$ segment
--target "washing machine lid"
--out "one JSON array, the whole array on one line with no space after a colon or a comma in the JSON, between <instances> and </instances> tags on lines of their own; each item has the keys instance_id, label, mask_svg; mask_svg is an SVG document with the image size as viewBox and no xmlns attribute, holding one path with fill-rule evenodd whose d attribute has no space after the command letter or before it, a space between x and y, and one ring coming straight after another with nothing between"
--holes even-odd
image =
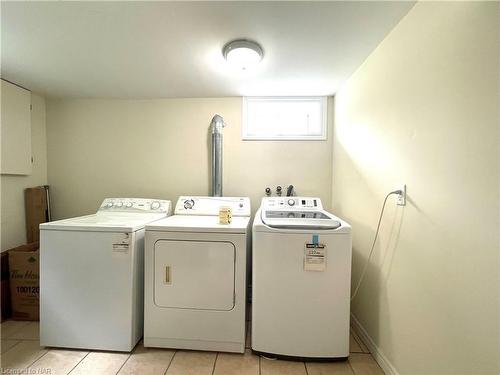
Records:
<instances>
[{"instance_id":1,"label":"washing machine lid","mask_svg":"<svg viewBox=\"0 0 500 375\"><path fill-rule=\"evenodd\" d=\"M79 231L96 231L119 232L130 232L139 230L144 228L146 224L165 217L167 215L163 213L158 213L156 214L105 215L100 215L96 214L83 216L62 220L44 223L40 224L40 230L56 230Z\"/></svg>"},{"instance_id":2,"label":"washing machine lid","mask_svg":"<svg viewBox=\"0 0 500 375\"><path fill-rule=\"evenodd\" d=\"M264 224L272 228L293 229L306 229L327 230L336 229L341 226L341 222L334 216L323 210L304 210L296 209L292 210L282 209L261 210L261 218Z\"/></svg>"},{"instance_id":3,"label":"washing machine lid","mask_svg":"<svg viewBox=\"0 0 500 375\"><path fill-rule=\"evenodd\" d=\"M129 232L143 229L147 223L166 217L171 213L171 202L167 200L138 198L105 198L101 204L96 214L82 216L40 224L40 230L57 230L80 231L98 231L121 232Z\"/></svg>"},{"instance_id":4,"label":"washing machine lid","mask_svg":"<svg viewBox=\"0 0 500 375\"><path fill-rule=\"evenodd\" d=\"M205 216L183 215L175 215L162 219L146 225L146 231L169 231L178 232L227 233L246 233L250 219L249 217L233 217L230 224L219 224L219 216Z\"/></svg>"}]
</instances>

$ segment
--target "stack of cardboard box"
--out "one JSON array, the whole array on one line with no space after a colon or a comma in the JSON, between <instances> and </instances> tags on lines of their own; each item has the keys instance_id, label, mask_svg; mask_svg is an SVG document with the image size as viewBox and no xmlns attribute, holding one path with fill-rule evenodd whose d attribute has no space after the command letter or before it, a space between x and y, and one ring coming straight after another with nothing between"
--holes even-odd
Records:
<instances>
[{"instance_id":1,"label":"stack of cardboard box","mask_svg":"<svg viewBox=\"0 0 500 375\"><path fill-rule=\"evenodd\" d=\"M25 189L26 227L28 244L17 247L6 251L1 254L1 321L11 317L16 320L39 320L39 224L49 220L48 186L43 186Z\"/></svg>"}]
</instances>

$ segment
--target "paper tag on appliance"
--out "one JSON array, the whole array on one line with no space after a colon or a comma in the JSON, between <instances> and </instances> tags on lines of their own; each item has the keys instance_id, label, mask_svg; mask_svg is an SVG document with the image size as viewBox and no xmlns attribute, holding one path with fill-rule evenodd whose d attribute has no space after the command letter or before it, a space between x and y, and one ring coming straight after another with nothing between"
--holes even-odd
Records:
<instances>
[{"instance_id":1,"label":"paper tag on appliance","mask_svg":"<svg viewBox=\"0 0 500 375\"><path fill-rule=\"evenodd\" d=\"M129 249L129 244L127 243L116 243L112 245L113 247L113 252L124 253L128 253Z\"/></svg>"},{"instance_id":2,"label":"paper tag on appliance","mask_svg":"<svg viewBox=\"0 0 500 375\"><path fill-rule=\"evenodd\" d=\"M324 244L314 243L306 243L304 251L304 271L325 271L326 267L326 247Z\"/></svg>"},{"instance_id":3,"label":"paper tag on appliance","mask_svg":"<svg viewBox=\"0 0 500 375\"><path fill-rule=\"evenodd\" d=\"M130 234L126 233L115 239L112 244L112 249L113 253L128 253L129 251L129 244L130 240L129 235Z\"/></svg>"}]
</instances>

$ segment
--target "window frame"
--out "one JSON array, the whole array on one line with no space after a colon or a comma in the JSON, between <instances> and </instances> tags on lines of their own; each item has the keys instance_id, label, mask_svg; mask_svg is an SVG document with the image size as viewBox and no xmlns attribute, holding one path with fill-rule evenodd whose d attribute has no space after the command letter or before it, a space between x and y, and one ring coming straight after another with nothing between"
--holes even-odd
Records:
<instances>
[{"instance_id":1,"label":"window frame","mask_svg":"<svg viewBox=\"0 0 500 375\"><path fill-rule=\"evenodd\" d=\"M242 113L242 130L241 137L243 141L327 141L328 121L328 96L243 96ZM296 135L270 136L248 135L248 104L249 100L266 100L280 102L289 100L304 101L311 100L320 102L321 107L321 135Z\"/></svg>"}]
</instances>

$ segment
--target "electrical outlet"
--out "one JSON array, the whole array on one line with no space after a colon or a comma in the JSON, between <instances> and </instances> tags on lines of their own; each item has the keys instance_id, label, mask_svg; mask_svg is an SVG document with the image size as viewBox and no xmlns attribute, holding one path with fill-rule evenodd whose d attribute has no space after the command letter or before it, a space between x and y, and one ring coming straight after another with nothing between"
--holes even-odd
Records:
<instances>
[{"instance_id":1,"label":"electrical outlet","mask_svg":"<svg viewBox=\"0 0 500 375\"><path fill-rule=\"evenodd\" d=\"M400 186L398 190L402 190L402 194L399 194L397 198L397 205L401 206L405 206L406 204L406 185L404 184Z\"/></svg>"}]
</instances>

